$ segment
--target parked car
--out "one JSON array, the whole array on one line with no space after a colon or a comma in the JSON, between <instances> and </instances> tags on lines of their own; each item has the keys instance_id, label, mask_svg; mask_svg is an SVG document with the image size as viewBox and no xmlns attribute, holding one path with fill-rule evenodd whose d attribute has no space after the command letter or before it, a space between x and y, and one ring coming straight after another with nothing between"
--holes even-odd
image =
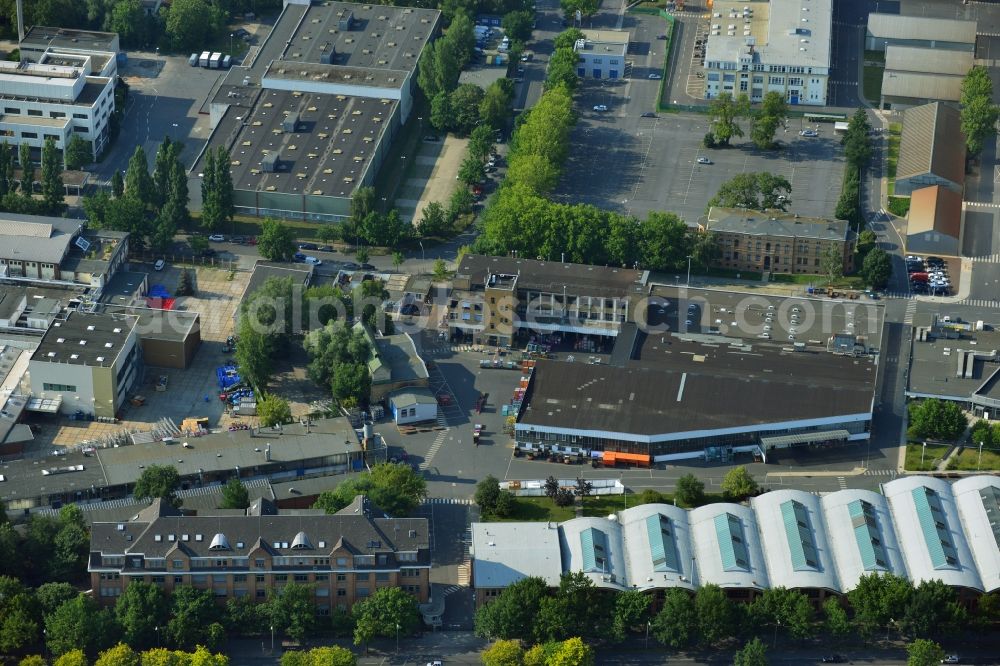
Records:
<instances>
[{"instance_id":1,"label":"parked car","mask_svg":"<svg viewBox=\"0 0 1000 666\"><path fill-rule=\"evenodd\" d=\"M961 662L960 658L956 655L950 655L942 659L940 663L947 664L960 664Z\"/></svg>"},{"instance_id":2,"label":"parked car","mask_svg":"<svg viewBox=\"0 0 1000 666\"><path fill-rule=\"evenodd\" d=\"M306 255L300 252L295 252L292 257L293 262L298 263L304 263L306 259Z\"/></svg>"},{"instance_id":3,"label":"parked car","mask_svg":"<svg viewBox=\"0 0 1000 666\"><path fill-rule=\"evenodd\" d=\"M822 663L842 663L846 662L846 658L842 655L836 654L830 654L822 657Z\"/></svg>"},{"instance_id":4,"label":"parked car","mask_svg":"<svg viewBox=\"0 0 1000 666\"><path fill-rule=\"evenodd\" d=\"M658 80L662 79L662 78L661 74L655 73L651 73L648 75L648 79L653 80Z\"/></svg>"},{"instance_id":5,"label":"parked car","mask_svg":"<svg viewBox=\"0 0 1000 666\"><path fill-rule=\"evenodd\" d=\"M708 158L703 156L699 156L696 160L698 164L709 165L713 164L713 162Z\"/></svg>"},{"instance_id":6,"label":"parked car","mask_svg":"<svg viewBox=\"0 0 1000 666\"><path fill-rule=\"evenodd\" d=\"M298 246L298 250L315 250L319 247L313 243L303 243Z\"/></svg>"},{"instance_id":7,"label":"parked car","mask_svg":"<svg viewBox=\"0 0 1000 666\"><path fill-rule=\"evenodd\" d=\"M316 266L322 265L322 261L314 256L305 256L304 263L310 264Z\"/></svg>"},{"instance_id":8,"label":"parked car","mask_svg":"<svg viewBox=\"0 0 1000 666\"><path fill-rule=\"evenodd\" d=\"M645 112L641 114L642 119L643 118L657 118L658 116L653 112Z\"/></svg>"},{"instance_id":9,"label":"parked car","mask_svg":"<svg viewBox=\"0 0 1000 666\"><path fill-rule=\"evenodd\" d=\"M317 251L325 252L329 252L331 253L335 252L335 248L333 246L329 245L322 245L317 248Z\"/></svg>"},{"instance_id":10,"label":"parked car","mask_svg":"<svg viewBox=\"0 0 1000 666\"><path fill-rule=\"evenodd\" d=\"M369 263L361 263L359 267L363 270L375 270L375 266Z\"/></svg>"},{"instance_id":11,"label":"parked car","mask_svg":"<svg viewBox=\"0 0 1000 666\"><path fill-rule=\"evenodd\" d=\"M815 130L809 129L805 129L799 132L800 136L807 137L818 137L819 133Z\"/></svg>"},{"instance_id":12,"label":"parked car","mask_svg":"<svg viewBox=\"0 0 1000 666\"><path fill-rule=\"evenodd\" d=\"M595 105L593 106L593 110L599 112L604 112L608 111L608 107L605 105L601 104L599 105Z\"/></svg>"},{"instance_id":13,"label":"parked car","mask_svg":"<svg viewBox=\"0 0 1000 666\"><path fill-rule=\"evenodd\" d=\"M666 34L659 34L661 35L657 35L656 39L659 40L665 40L668 38Z\"/></svg>"},{"instance_id":14,"label":"parked car","mask_svg":"<svg viewBox=\"0 0 1000 666\"><path fill-rule=\"evenodd\" d=\"M439 137L435 135L427 135L424 137L424 141L432 142L436 142L439 141Z\"/></svg>"},{"instance_id":15,"label":"parked car","mask_svg":"<svg viewBox=\"0 0 1000 666\"><path fill-rule=\"evenodd\" d=\"M165 260L161 258L157 260L154 264L154 270L157 271L162 271L165 266Z\"/></svg>"},{"instance_id":16,"label":"parked car","mask_svg":"<svg viewBox=\"0 0 1000 666\"><path fill-rule=\"evenodd\" d=\"M225 236L220 234L213 234L207 237L209 241L218 242L224 242L225 240Z\"/></svg>"},{"instance_id":17,"label":"parked car","mask_svg":"<svg viewBox=\"0 0 1000 666\"><path fill-rule=\"evenodd\" d=\"M231 240L232 243L237 244L243 244L247 241L246 240L243 236L233 236Z\"/></svg>"},{"instance_id":18,"label":"parked car","mask_svg":"<svg viewBox=\"0 0 1000 666\"><path fill-rule=\"evenodd\" d=\"M207 248L200 253L201 256L207 258L215 257L217 255L217 251L211 248Z\"/></svg>"}]
</instances>

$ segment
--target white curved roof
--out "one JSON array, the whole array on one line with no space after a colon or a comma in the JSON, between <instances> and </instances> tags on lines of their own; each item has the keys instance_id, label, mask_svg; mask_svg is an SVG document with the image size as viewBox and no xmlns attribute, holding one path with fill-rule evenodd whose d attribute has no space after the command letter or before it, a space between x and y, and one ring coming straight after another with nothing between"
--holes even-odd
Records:
<instances>
[{"instance_id":1,"label":"white curved roof","mask_svg":"<svg viewBox=\"0 0 1000 666\"><path fill-rule=\"evenodd\" d=\"M888 501L906 566L910 579L915 585L924 580L940 580L950 586L982 590L983 586L964 534L950 483L944 479L922 476L898 478L882 486L883 493Z\"/></svg>"},{"instance_id":2,"label":"white curved roof","mask_svg":"<svg viewBox=\"0 0 1000 666\"><path fill-rule=\"evenodd\" d=\"M641 590L671 587L682 587L689 590L695 590L693 550L687 511L676 506L664 504L646 504L630 508L619 513L619 520L623 531L626 561L629 575L628 584Z\"/></svg>"},{"instance_id":3,"label":"white curved roof","mask_svg":"<svg viewBox=\"0 0 1000 666\"><path fill-rule=\"evenodd\" d=\"M300 531L295 536L290 547L293 549L312 549L313 547L308 535L304 531Z\"/></svg>"},{"instance_id":4,"label":"white curved roof","mask_svg":"<svg viewBox=\"0 0 1000 666\"><path fill-rule=\"evenodd\" d=\"M992 476L976 476L962 479L952 484L952 490L967 541L972 553L985 592L989 593L1000 589L1000 531L1000 478Z\"/></svg>"},{"instance_id":5,"label":"white curved roof","mask_svg":"<svg viewBox=\"0 0 1000 666\"><path fill-rule=\"evenodd\" d=\"M602 518L585 517L572 519L561 524L560 529L560 537L564 572L583 572L598 587L619 590L629 586L621 527L618 522Z\"/></svg>"},{"instance_id":6,"label":"white curved roof","mask_svg":"<svg viewBox=\"0 0 1000 666\"><path fill-rule=\"evenodd\" d=\"M720 503L703 506L688 512L694 552L697 585L711 584L726 588L766 589L770 586L755 515L750 508L738 504Z\"/></svg>"},{"instance_id":7,"label":"white curved roof","mask_svg":"<svg viewBox=\"0 0 1000 666\"><path fill-rule=\"evenodd\" d=\"M824 517L818 496L804 491L788 489L769 492L752 499L751 505L757 517L767 567L772 583L789 588L815 588L841 591L832 553L827 540Z\"/></svg>"},{"instance_id":8,"label":"white curved roof","mask_svg":"<svg viewBox=\"0 0 1000 666\"><path fill-rule=\"evenodd\" d=\"M226 537L223 533L218 533L214 535L209 547L209 550L231 550L230 546Z\"/></svg>"},{"instance_id":9,"label":"white curved roof","mask_svg":"<svg viewBox=\"0 0 1000 666\"><path fill-rule=\"evenodd\" d=\"M887 572L903 577L907 575L903 558L896 536L888 504L884 496L869 490L849 489L835 492L823 497L820 502L824 514L827 537L831 550L842 592L846 593L856 587L861 576L868 573Z\"/></svg>"}]
</instances>

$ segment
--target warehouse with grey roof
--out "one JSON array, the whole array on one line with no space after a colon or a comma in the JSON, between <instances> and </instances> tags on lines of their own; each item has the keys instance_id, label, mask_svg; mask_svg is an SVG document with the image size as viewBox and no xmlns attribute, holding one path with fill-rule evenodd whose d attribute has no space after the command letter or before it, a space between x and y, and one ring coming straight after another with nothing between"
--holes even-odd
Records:
<instances>
[{"instance_id":1,"label":"warehouse with grey roof","mask_svg":"<svg viewBox=\"0 0 1000 666\"><path fill-rule=\"evenodd\" d=\"M351 196L357 188L372 184L396 135L410 116L416 82L416 64L423 49L436 34L440 16L438 10L333 2L314 5L287 3L272 33L251 62L230 72L210 104L214 130L207 147L223 146L230 152L235 204L240 213L332 221L348 217ZM199 159L192 174L204 171Z\"/></svg>"}]
</instances>

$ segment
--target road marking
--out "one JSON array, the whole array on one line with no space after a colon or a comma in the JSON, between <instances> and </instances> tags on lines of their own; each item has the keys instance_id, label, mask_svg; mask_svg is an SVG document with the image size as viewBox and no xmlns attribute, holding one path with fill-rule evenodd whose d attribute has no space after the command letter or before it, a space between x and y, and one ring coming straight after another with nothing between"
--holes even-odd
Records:
<instances>
[{"instance_id":1,"label":"road marking","mask_svg":"<svg viewBox=\"0 0 1000 666\"><path fill-rule=\"evenodd\" d=\"M912 324L917 307L917 300L910 300L907 306L904 317L903 323L908 325L912 325Z\"/></svg>"},{"instance_id":2,"label":"road marking","mask_svg":"<svg viewBox=\"0 0 1000 666\"><path fill-rule=\"evenodd\" d=\"M423 461L419 465L419 469L422 471L426 471L430 466L436 454L444 442L448 432L447 429L438 433L434 441L428 451Z\"/></svg>"},{"instance_id":3,"label":"road marking","mask_svg":"<svg viewBox=\"0 0 1000 666\"><path fill-rule=\"evenodd\" d=\"M843 490L847 489L847 483L845 477L837 477L838 483L839 486L841 490Z\"/></svg>"}]
</instances>

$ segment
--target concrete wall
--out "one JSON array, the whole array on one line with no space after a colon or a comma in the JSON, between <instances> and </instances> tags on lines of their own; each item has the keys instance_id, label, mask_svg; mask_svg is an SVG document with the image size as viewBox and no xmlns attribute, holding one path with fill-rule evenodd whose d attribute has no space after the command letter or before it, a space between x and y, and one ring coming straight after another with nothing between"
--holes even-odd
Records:
<instances>
[{"instance_id":1,"label":"concrete wall","mask_svg":"<svg viewBox=\"0 0 1000 666\"><path fill-rule=\"evenodd\" d=\"M32 393L35 397L54 398L62 396L61 414L71 414L79 410L89 413L95 413L93 367L66 363L51 363L47 361L34 359L29 362L30 385ZM75 387L75 391L63 391L45 390L45 384L65 385Z\"/></svg>"}]
</instances>

